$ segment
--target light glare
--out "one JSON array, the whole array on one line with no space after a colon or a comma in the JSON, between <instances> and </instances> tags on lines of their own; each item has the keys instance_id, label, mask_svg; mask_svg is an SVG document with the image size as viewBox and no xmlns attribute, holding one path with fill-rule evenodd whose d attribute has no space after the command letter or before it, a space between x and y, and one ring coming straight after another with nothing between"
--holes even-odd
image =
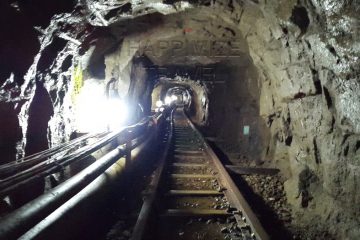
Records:
<instances>
[{"instance_id":1,"label":"light glare","mask_svg":"<svg viewBox=\"0 0 360 240\"><path fill-rule=\"evenodd\" d=\"M164 100L166 105L169 105L173 102L178 100L178 97L176 95L172 95L170 96L166 96Z\"/></svg>"},{"instance_id":2,"label":"light glare","mask_svg":"<svg viewBox=\"0 0 360 240\"><path fill-rule=\"evenodd\" d=\"M159 99L156 103L156 107L158 107L158 108L162 106L163 104L164 103L160 100Z\"/></svg>"},{"instance_id":3,"label":"light glare","mask_svg":"<svg viewBox=\"0 0 360 240\"><path fill-rule=\"evenodd\" d=\"M126 105L125 102L120 99L114 98L113 99L109 99L108 98L106 108L107 106L106 113L106 117L109 129L109 130L114 131L118 130L125 125L127 120L128 114L128 110Z\"/></svg>"},{"instance_id":4,"label":"light glare","mask_svg":"<svg viewBox=\"0 0 360 240\"><path fill-rule=\"evenodd\" d=\"M164 101L165 101L166 106L167 105L170 105L172 101L171 97L167 96L166 96Z\"/></svg>"},{"instance_id":5,"label":"light glare","mask_svg":"<svg viewBox=\"0 0 360 240\"><path fill-rule=\"evenodd\" d=\"M109 130L113 131L118 130L125 125L128 118L128 110L125 102L117 98L107 99L103 92L101 87L90 83L87 87L86 84L82 89L77 99L76 106L76 119L77 127L78 131L83 132L89 132L94 133L103 132Z\"/></svg>"}]
</instances>

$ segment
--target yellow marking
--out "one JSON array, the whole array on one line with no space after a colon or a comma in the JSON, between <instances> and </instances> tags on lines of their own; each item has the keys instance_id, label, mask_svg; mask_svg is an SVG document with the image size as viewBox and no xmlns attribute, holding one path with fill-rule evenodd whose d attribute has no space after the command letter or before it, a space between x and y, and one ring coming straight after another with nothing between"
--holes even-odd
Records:
<instances>
[{"instance_id":1,"label":"yellow marking","mask_svg":"<svg viewBox=\"0 0 360 240\"><path fill-rule=\"evenodd\" d=\"M75 67L73 73L72 78L73 84L72 101L75 102L76 98L79 94L83 85L83 71L81 66L79 63L79 65Z\"/></svg>"}]
</instances>

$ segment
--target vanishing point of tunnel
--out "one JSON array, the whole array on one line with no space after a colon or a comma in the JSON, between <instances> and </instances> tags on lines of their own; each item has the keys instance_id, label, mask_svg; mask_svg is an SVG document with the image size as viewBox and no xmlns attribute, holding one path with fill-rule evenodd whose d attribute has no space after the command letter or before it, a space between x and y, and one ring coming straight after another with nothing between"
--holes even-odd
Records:
<instances>
[{"instance_id":1,"label":"vanishing point of tunnel","mask_svg":"<svg viewBox=\"0 0 360 240\"><path fill-rule=\"evenodd\" d=\"M173 240L268 239L283 240L360 239L360 0L354 0L47 0L1 0L0 5L0 239L40 239Z\"/></svg>"}]
</instances>

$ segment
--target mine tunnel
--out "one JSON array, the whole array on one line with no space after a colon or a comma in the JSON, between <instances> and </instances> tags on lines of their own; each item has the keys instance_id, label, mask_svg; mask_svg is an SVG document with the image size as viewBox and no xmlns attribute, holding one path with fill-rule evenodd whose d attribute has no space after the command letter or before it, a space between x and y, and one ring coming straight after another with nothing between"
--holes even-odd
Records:
<instances>
[{"instance_id":1,"label":"mine tunnel","mask_svg":"<svg viewBox=\"0 0 360 240\"><path fill-rule=\"evenodd\" d=\"M234 240L341 239L360 240L360 81L359 15L360 7L359 1L307 0L292 1L264 0L115 0L72 0L50 1L2 0L0 7L0 239L12 239L201 240L230 239Z\"/></svg>"}]
</instances>

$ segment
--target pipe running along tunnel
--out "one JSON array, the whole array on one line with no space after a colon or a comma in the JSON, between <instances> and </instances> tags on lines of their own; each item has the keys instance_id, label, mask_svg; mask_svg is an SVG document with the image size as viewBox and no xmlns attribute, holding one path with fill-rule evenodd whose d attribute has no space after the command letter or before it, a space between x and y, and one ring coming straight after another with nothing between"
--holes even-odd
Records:
<instances>
[{"instance_id":1,"label":"pipe running along tunnel","mask_svg":"<svg viewBox=\"0 0 360 240\"><path fill-rule=\"evenodd\" d=\"M358 4L354 1L260 1L255 0L169 1L124 1L68 0L50 4L43 0L36 0L33 4L13 0L0 2L0 173L0 239L148 239L153 229L153 239L359 239L359 196L360 102L358 31Z\"/></svg>"}]
</instances>

